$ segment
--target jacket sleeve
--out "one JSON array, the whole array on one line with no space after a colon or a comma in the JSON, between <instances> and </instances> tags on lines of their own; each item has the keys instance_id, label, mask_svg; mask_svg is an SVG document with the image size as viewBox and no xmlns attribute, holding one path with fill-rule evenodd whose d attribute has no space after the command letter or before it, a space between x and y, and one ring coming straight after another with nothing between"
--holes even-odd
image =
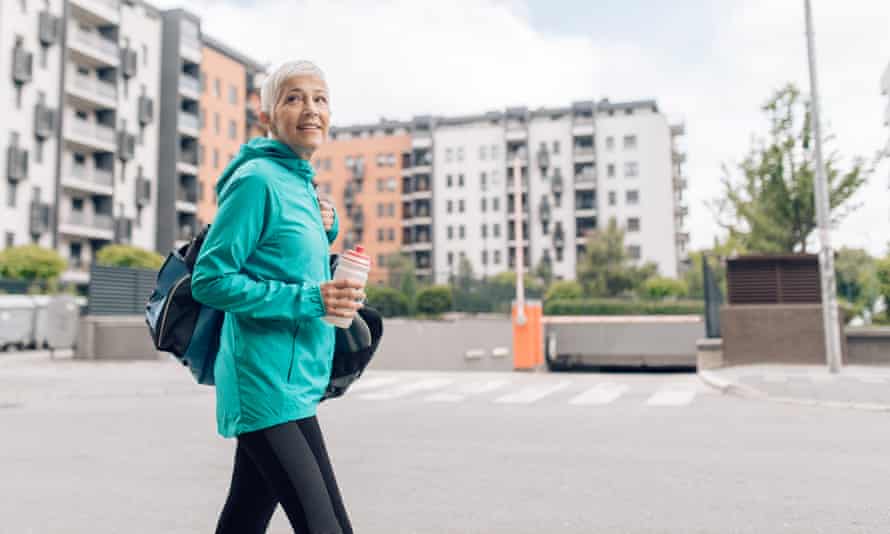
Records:
<instances>
[{"instance_id":1,"label":"jacket sleeve","mask_svg":"<svg viewBox=\"0 0 890 534\"><path fill-rule=\"evenodd\" d=\"M198 301L213 308L258 319L283 319L298 320L325 316L325 310L319 285L311 283L297 284L274 280L255 280L242 270L245 262L255 250L266 222L280 209L264 177L246 174L234 177L220 196L218 212L202 246L194 267L191 280L192 296Z\"/></svg>"},{"instance_id":2,"label":"jacket sleeve","mask_svg":"<svg viewBox=\"0 0 890 534\"><path fill-rule=\"evenodd\" d=\"M339 219L338 214L336 208L333 209L334 214L334 218L333 223L331 229L327 231L327 235L329 243L333 243L336 239L338 235L339 231Z\"/></svg>"}]
</instances>

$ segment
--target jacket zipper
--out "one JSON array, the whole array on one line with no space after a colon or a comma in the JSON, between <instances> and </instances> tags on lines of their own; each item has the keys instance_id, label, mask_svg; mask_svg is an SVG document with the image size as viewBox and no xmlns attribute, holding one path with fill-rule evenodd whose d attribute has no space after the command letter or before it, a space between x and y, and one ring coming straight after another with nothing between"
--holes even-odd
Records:
<instances>
[{"instance_id":1,"label":"jacket zipper","mask_svg":"<svg viewBox=\"0 0 890 534\"><path fill-rule=\"evenodd\" d=\"M158 331L162 336L166 331L165 329L169 311L173 297L180 286L190 278L189 273L181 277L173 286L171 290L168 294L168 298L165 302L161 316L160 327Z\"/></svg>"},{"instance_id":2,"label":"jacket zipper","mask_svg":"<svg viewBox=\"0 0 890 534\"><path fill-rule=\"evenodd\" d=\"M290 362L288 371L287 376L287 382L291 383L294 364L295 362L295 351L297 338L299 331L299 324L297 323L295 332L292 337L292 346L290 358Z\"/></svg>"}]
</instances>

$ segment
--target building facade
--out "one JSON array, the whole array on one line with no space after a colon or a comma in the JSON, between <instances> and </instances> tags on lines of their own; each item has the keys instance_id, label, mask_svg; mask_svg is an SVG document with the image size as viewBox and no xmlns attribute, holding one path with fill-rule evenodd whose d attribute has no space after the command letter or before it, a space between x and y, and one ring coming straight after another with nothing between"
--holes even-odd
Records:
<instances>
[{"instance_id":1,"label":"building facade","mask_svg":"<svg viewBox=\"0 0 890 534\"><path fill-rule=\"evenodd\" d=\"M889 62L884 71L880 82L883 95L887 96L887 104L884 111L883 118L883 123L885 127L890 127L890 64ZM890 157L890 136L888 136L888 140L886 145L885 152ZM888 180L888 188L890 188L890 180Z\"/></svg>"}]
</instances>

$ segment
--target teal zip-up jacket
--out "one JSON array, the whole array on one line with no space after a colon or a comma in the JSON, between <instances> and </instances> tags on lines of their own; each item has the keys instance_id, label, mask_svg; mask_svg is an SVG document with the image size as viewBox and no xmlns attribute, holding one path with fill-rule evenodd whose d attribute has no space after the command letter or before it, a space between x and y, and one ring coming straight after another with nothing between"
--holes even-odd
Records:
<instances>
[{"instance_id":1,"label":"teal zip-up jacket","mask_svg":"<svg viewBox=\"0 0 890 534\"><path fill-rule=\"evenodd\" d=\"M314 172L309 162L298 158L288 146L273 139L255 138L246 143L224 171L216 186L219 208L195 264L191 281L192 295L197 301L226 312L215 367L218 432L226 438L313 415L329 381L334 345L334 327L320 319L326 314L319 285L330 280L329 249L338 232L337 218L330 232L324 230L318 199L312 183Z\"/></svg>"}]
</instances>

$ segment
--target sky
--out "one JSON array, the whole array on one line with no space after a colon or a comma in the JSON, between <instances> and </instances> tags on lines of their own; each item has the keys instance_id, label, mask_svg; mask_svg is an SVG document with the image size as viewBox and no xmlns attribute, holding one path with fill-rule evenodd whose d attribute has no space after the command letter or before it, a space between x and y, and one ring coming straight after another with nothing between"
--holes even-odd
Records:
<instances>
[{"instance_id":1,"label":"sky","mask_svg":"<svg viewBox=\"0 0 890 534\"><path fill-rule=\"evenodd\" d=\"M572 101L608 98L612 101L654 99L671 122L684 122L686 133L680 143L687 156L689 218L686 223L693 249L710 246L721 233L708 202L720 195L723 164L731 167L745 156L754 137L767 133L760 107L773 91L791 81L809 94L803 0L449 0L191 0L187 1L154 0L159 8L184 6L202 18L202 30L263 63L306 58L321 66L330 82L334 125L379 121L381 117L404 120L420 114L467 114L518 106L565 106ZM889 96L880 95L880 77L890 62L890 0L812 0L823 127L836 137L825 150L838 152L844 170L854 155L870 159L887 144L890 132L882 123ZM890 166L885 161L851 203L856 209L831 232L834 246L864 247L873 254L887 254L890 234Z\"/></svg>"}]
</instances>

